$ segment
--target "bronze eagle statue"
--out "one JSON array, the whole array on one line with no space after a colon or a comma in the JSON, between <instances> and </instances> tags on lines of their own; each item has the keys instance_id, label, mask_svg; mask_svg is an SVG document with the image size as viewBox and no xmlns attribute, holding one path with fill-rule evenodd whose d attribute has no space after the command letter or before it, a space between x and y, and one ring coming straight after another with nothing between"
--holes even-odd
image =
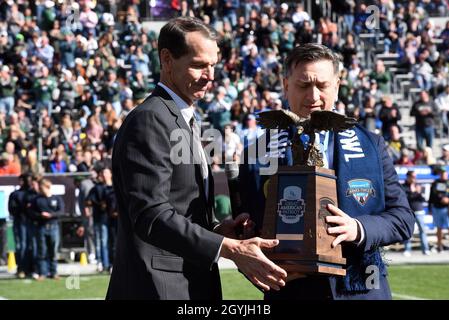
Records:
<instances>
[{"instance_id":1,"label":"bronze eagle statue","mask_svg":"<svg viewBox=\"0 0 449 320\"><path fill-rule=\"evenodd\" d=\"M324 166L321 152L315 143L315 132L326 131L331 130L335 132L343 131L354 127L357 122L356 119L331 111L324 110L322 111L315 111L311 113L310 118L302 118L289 110L276 110L263 112L258 115L258 122L263 128L270 129L287 129L292 125L296 127L298 131L292 141L292 151L294 164L314 166ZM305 144L301 136L306 134L309 140Z\"/></svg>"}]
</instances>

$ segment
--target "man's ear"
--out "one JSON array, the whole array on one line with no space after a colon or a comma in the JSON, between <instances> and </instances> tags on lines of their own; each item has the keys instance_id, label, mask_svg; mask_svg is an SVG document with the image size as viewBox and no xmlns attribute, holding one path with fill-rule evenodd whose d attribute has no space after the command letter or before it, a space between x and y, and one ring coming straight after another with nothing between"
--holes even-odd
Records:
<instances>
[{"instance_id":1,"label":"man's ear","mask_svg":"<svg viewBox=\"0 0 449 320\"><path fill-rule=\"evenodd\" d=\"M286 76L284 79L283 77L283 80L284 94L286 98L288 94L288 79Z\"/></svg>"},{"instance_id":2,"label":"man's ear","mask_svg":"<svg viewBox=\"0 0 449 320\"><path fill-rule=\"evenodd\" d=\"M338 100L339 89L340 83L340 79L341 78L337 77L336 82L336 92L335 97L336 95L335 102Z\"/></svg>"},{"instance_id":3,"label":"man's ear","mask_svg":"<svg viewBox=\"0 0 449 320\"><path fill-rule=\"evenodd\" d=\"M160 53L160 57L161 69L167 70L167 71L171 70L172 62L172 56L169 50L165 48L163 48Z\"/></svg>"}]
</instances>

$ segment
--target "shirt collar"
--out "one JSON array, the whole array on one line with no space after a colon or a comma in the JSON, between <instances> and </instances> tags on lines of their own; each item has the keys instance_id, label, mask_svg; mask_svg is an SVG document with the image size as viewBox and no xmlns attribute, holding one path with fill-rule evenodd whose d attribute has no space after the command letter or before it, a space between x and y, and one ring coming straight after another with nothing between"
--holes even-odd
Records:
<instances>
[{"instance_id":1,"label":"shirt collar","mask_svg":"<svg viewBox=\"0 0 449 320\"><path fill-rule=\"evenodd\" d=\"M161 82L160 83L159 81L158 86L162 87L171 97L175 103L178 108L179 108L184 119L187 124L189 124L190 120L194 115L194 107L189 105L173 91Z\"/></svg>"}]
</instances>

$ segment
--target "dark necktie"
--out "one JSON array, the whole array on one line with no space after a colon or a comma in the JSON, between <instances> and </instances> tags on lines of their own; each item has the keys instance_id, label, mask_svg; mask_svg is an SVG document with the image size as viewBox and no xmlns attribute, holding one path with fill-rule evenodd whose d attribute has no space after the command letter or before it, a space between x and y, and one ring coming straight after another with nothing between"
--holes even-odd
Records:
<instances>
[{"instance_id":1,"label":"dark necktie","mask_svg":"<svg viewBox=\"0 0 449 320\"><path fill-rule=\"evenodd\" d=\"M193 135L192 134L193 141L192 148L193 146L193 151L195 162L195 164L200 164L201 170L201 172L203 179L206 179L208 175L208 167L207 162L203 148L201 144L200 131L199 125L198 124L196 120L195 122L195 116L192 116L192 117L189 122Z\"/></svg>"}]
</instances>

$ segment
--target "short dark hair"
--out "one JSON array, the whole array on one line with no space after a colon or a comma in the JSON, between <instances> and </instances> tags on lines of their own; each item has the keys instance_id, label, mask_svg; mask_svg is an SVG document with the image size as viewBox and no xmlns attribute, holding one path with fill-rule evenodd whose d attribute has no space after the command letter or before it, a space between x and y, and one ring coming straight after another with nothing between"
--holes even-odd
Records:
<instances>
[{"instance_id":1,"label":"short dark hair","mask_svg":"<svg viewBox=\"0 0 449 320\"><path fill-rule=\"evenodd\" d=\"M190 17L179 17L170 20L161 29L158 40L158 46L159 58L162 49L168 49L175 59L177 59L189 53L190 48L186 41L186 34L192 32L199 32L207 39L216 41L218 37L216 31L199 19Z\"/></svg>"},{"instance_id":2,"label":"short dark hair","mask_svg":"<svg viewBox=\"0 0 449 320\"><path fill-rule=\"evenodd\" d=\"M408 177L412 176L415 172L414 170L409 170L408 172L407 170L406 176Z\"/></svg>"},{"instance_id":3,"label":"short dark hair","mask_svg":"<svg viewBox=\"0 0 449 320\"><path fill-rule=\"evenodd\" d=\"M322 44L310 43L297 46L291 51L287 57L284 68L286 77L290 76L293 68L297 66L297 64L305 62L313 62L322 60L326 60L331 61L334 67L334 72L337 76L339 70L339 66L341 61L341 56Z\"/></svg>"}]
</instances>

